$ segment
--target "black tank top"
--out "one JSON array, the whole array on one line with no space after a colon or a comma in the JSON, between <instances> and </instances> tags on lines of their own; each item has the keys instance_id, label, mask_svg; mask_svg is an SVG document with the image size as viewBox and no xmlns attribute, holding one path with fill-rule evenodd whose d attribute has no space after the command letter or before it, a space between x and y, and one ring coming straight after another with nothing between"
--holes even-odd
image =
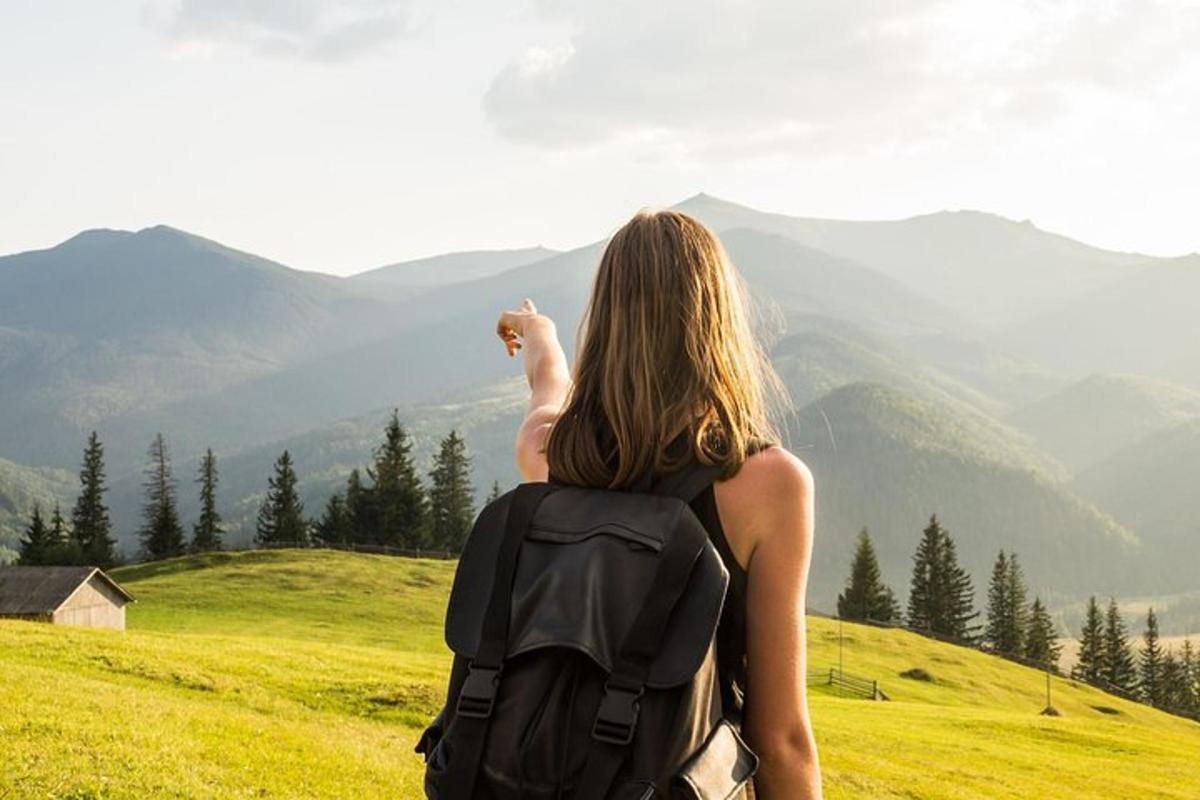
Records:
<instances>
[{"instance_id":1,"label":"black tank top","mask_svg":"<svg viewBox=\"0 0 1200 800\"><path fill-rule=\"evenodd\" d=\"M710 485L691 502L690 506L707 531L710 539L729 573L730 579L717 630L717 661L722 687L722 699L726 714L739 720L743 709L746 683L746 608L747 574L734 555L720 521L714 488Z\"/></svg>"}]
</instances>

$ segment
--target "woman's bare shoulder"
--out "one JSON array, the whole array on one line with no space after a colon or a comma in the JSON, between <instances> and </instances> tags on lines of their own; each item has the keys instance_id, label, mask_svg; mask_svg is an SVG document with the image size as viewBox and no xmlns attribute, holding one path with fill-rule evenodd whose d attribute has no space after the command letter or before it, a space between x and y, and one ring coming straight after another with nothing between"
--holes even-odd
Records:
<instances>
[{"instance_id":1,"label":"woman's bare shoulder","mask_svg":"<svg viewBox=\"0 0 1200 800\"><path fill-rule=\"evenodd\" d=\"M772 445L748 457L743 463L738 471L729 481L745 487L745 491L754 492L811 492L813 481L811 471L801 459L782 446Z\"/></svg>"},{"instance_id":2,"label":"woman's bare shoulder","mask_svg":"<svg viewBox=\"0 0 1200 800\"><path fill-rule=\"evenodd\" d=\"M782 446L771 446L748 457L734 476L717 484L715 491L723 528L739 562L745 566L765 537L784 531L797 531L797 523L810 515L814 485L811 471L801 459Z\"/></svg>"}]
</instances>

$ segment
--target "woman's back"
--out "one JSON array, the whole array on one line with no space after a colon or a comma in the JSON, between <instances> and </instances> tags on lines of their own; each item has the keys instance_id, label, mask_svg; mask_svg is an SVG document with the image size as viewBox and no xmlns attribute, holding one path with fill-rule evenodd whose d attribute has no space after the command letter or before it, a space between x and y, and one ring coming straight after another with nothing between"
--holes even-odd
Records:
<instances>
[{"instance_id":1,"label":"woman's back","mask_svg":"<svg viewBox=\"0 0 1200 800\"><path fill-rule=\"evenodd\" d=\"M674 211L639 215L614 235L605 251L581 331L574 369L569 369L554 325L527 300L520 310L502 313L496 329L512 355L522 348L532 396L516 442L516 459L524 479L614 489L634 489L648 472L667 472L690 460L722 467L721 479L692 503L731 572L730 607L722 623L725 660L745 691L743 733L762 759L756 785L760 799L820 797L819 766L805 699L805 597L813 531L812 477L802 462L776 443L766 413L766 397L778 383L748 325L739 278L714 236L693 219Z\"/></svg>"}]
</instances>

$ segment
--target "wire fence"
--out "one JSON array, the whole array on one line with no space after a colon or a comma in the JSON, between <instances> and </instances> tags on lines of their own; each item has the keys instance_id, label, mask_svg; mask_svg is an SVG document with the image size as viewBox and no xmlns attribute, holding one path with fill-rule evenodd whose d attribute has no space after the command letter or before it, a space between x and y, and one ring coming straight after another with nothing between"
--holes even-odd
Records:
<instances>
[{"instance_id":1,"label":"wire fence","mask_svg":"<svg viewBox=\"0 0 1200 800\"><path fill-rule=\"evenodd\" d=\"M422 559L451 560L458 558L458 553L443 550L403 548L386 545L363 543L350 543L307 541L282 541L278 542L249 542L233 544L224 544L218 552L241 552L262 550L305 549L331 550L369 554ZM143 564L158 559L138 559L125 563L132 564Z\"/></svg>"},{"instance_id":2,"label":"wire fence","mask_svg":"<svg viewBox=\"0 0 1200 800\"><path fill-rule=\"evenodd\" d=\"M386 545L361 543L312 542L270 542L266 543L252 543L240 549L324 549L392 556L444 560L453 560L460 554L444 550L412 548L402 548Z\"/></svg>"}]
</instances>

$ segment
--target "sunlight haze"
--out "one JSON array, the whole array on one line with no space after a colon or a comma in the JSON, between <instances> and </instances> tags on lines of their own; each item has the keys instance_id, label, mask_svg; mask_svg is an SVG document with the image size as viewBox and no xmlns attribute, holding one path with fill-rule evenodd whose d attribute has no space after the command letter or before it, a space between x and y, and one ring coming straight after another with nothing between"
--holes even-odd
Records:
<instances>
[{"instance_id":1,"label":"sunlight haze","mask_svg":"<svg viewBox=\"0 0 1200 800\"><path fill-rule=\"evenodd\" d=\"M367 0L281 2L47 0L0 7L0 254L52 246L82 229L169 224L305 269L347 274L406 259L463 249L579 246L643 205L669 205L700 191L793 215L861 219L898 218L945 209L986 210L1111 249L1175 256L1200 250L1194 210L1200 203L1200 9L1195 2L932 2L814 4L668 0L660 3ZM633 13L642 18L636 33L624 23Z\"/></svg>"}]
</instances>

